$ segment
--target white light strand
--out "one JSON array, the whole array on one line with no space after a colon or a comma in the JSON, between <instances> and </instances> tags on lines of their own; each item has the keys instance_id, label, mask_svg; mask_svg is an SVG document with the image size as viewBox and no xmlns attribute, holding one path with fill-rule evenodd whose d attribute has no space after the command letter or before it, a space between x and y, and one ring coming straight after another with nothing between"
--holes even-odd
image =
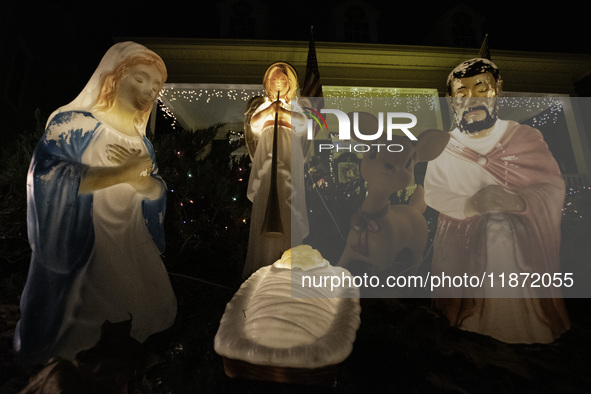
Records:
<instances>
[{"instance_id":1,"label":"white light strand","mask_svg":"<svg viewBox=\"0 0 591 394\"><path fill-rule=\"evenodd\" d=\"M549 123L556 124L560 115L563 111L563 103L561 98L551 97L501 97L499 100L499 109L508 108L520 109L530 113L540 114L533 117L533 127L539 127Z\"/></svg>"},{"instance_id":2,"label":"white light strand","mask_svg":"<svg viewBox=\"0 0 591 394\"><path fill-rule=\"evenodd\" d=\"M158 100L158 105L159 107L162 111L165 118L171 119L171 127L176 130L177 119L173 112L162 102L161 97L159 97Z\"/></svg>"},{"instance_id":3,"label":"white light strand","mask_svg":"<svg viewBox=\"0 0 591 394\"><path fill-rule=\"evenodd\" d=\"M192 102L198 102L204 99L206 103L210 103L211 100L220 99L225 99L246 101L255 96L264 96L265 94L264 90L240 89L179 89L172 87L165 87L162 94L171 102L179 99L183 99Z\"/></svg>"},{"instance_id":4,"label":"white light strand","mask_svg":"<svg viewBox=\"0 0 591 394\"><path fill-rule=\"evenodd\" d=\"M172 110L164 104L161 97L165 97L171 102L179 100L184 100L190 103L205 102L205 104L221 100L240 100L246 102L253 97L265 95L264 90L240 89L178 89L174 87L165 87L161 92L158 100L159 106L162 110L166 118L171 118L171 127L175 130L178 121Z\"/></svg>"},{"instance_id":5,"label":"white light strand","mask_svg":"<svg viewBox=\"0 0 591 394\"><path fill-rule=\"evenodd\" d=\"M330 90L323 95L328 99L338 108L342 107L345 101L349 103L353 102L353 106L360 109L365 108L372 108L375 104L373 98L380 99L380 104L385 104L394 108L398 108L404 103L408 112L423 110L423 104L428 110L435 110L435 98L432 92L420 93L418 92L414 93L404 92L394 88L390 89L378 88L354 88L345 90Z\"/></svg>"}]
</instances>

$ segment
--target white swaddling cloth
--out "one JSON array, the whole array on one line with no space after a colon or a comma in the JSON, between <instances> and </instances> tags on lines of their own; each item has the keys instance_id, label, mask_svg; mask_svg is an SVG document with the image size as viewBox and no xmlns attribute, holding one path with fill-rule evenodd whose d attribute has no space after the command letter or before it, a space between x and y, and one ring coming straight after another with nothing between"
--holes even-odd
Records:
<instances>
[{"instance_id":1,"label":"white swaddling cloth","mask_svg":"<svg viewBox=\"0 0 591 394\"><path fill-rule=\"evenodd\" d=\"M316 287L320 279L336 277L350 277L350 272L340 267L332 267L318 252L307 245L302 245L285 252L280 260L255 272L240 288L226 307L215 340L215 351L222 356L232 359L245 361L253 364L300 368L315 368L338 364L347 358L351 351L360 322L359 288L344 286L331 288L330 279L325 285ZM305 287L301 286L303 276L317 278L304 281Z\"/></svg>"}]
</instances>

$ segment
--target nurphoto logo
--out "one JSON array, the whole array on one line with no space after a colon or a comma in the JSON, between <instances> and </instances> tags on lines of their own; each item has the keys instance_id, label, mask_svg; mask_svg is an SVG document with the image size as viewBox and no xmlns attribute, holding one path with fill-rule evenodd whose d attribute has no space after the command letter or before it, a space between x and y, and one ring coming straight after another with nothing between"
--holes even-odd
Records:
<instances>
[{"instance_id":1,"label":"nurphoto logo","mask_svg":"<svg viewBox=\"0 0 591 394\"><path fill-rule=\"evenodd\" d=\"M378 112L377 119L377 130L360 130L359 112L353 112L348 114L340 110L323 108L317 111L309 107L304 107L305 113L309 117L307 120L307 136L308 140L313 140L315 133L315 124L322 128L324 127L328 132L328 127L325 118L322 114L331 114L335 116L338 123L338 141L350 141L353 139L355 143L344 145L332 143L323 144L319 144L319 151L328 150L337 152L344 151L360 153L368 152L372 147L376 147L378 151L385 149L390 152L402 152L403 146L399 144L389 144L385 142L392 141L393 130L400 130L412 141L418 140L410 131L417 123L417 119L415 115L405 112ZM383 143L365 143L363 142L376 141L380 140ZM385 139L383 138L385 129Z\"/></svg>"}]
</instances>

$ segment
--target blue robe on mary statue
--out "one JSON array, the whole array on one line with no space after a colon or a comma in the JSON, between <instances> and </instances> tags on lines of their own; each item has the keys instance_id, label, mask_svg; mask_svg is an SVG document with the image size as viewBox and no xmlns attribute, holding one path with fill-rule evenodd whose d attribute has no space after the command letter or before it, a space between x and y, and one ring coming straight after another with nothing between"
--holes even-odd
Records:
<instances>
[{"instance_id":1,"label":"blue robe on mary statue","mask_svg":"<svg viewBox=\"0 0 591 394\"><path fill-rule=\"evenodd\" d=\"M28 234L32 252L29 274L21 300L21 318L15 330L14 346L17 359L30 363L43 363L55 356L73 359L78 351L93 347L100 337L100 328L105 319L114 322L132 319L131 335L140 341L171 326L176 316L176 300L160 255L164 248L163 222L165 210L165 186L158 174L153 147L145 136L129 136L98 120L90 111L67 111L57 113L48 123L46 130L34 153L27 178ZM106 158L106 147L109 143L148 153L154 163L154 169L150 175L162 183L162 193L158 199L149 200L125 182L86 194L78 194L81 180L87 168L114 165Z\"/></svg>"}]
</instances>

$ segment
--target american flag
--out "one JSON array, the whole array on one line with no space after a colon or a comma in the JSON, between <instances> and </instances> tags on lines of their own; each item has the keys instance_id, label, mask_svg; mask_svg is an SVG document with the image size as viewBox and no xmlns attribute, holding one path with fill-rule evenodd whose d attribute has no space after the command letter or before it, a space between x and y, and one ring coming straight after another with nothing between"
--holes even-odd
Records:
<instances>
[{"instance_id":1,"label":"american flag","mask_svg":"<svg viewBox=\"0 0 591 394\"><path fill-rule=\"evenodd\" d=\"M324 102L322 86L320 78L313 35L313 26L310 27L310 37L308 54L304 84L301 96L303 97L316 98L309 103L313 111L318 111L324 107ZM315 122L313 127L314 131L314 135L315 137L321 128ZM309 146L305 145L303 148L306 155L310 152ZM311 141L307 141L308 144L311 144Z\"/></svg>"},{"instance_id":2,"label":"american flag","mask_svg":"<svg viewBox=\"0 0 591 394\"><path fill-rule=\"evenodd\" d=\"M322 85L320 79L313 35L313 28L311 26L309 47L304 85L302 92L302 97L323 97Z\"/></svg>"}]
</instances>

